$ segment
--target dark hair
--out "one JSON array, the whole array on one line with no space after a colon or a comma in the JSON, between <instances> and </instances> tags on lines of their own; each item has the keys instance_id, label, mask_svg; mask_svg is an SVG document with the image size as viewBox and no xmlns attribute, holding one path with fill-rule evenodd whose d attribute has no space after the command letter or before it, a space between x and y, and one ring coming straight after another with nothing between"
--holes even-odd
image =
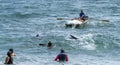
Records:
<instances>
[{"instance_id":1,"label":"dark hair","mask_svg":"<svg viewBox=\"0 0 120 65\"><path fill-rule=\"evenodd\" d=\"M39 34L37 34L36 37L39 37Z\"/></svg>"},{"instance_id":2,"label":"dark hair","mask_svg":"<svg viewBox=\"0 0 120 65\"><path fill-rule=\"evenodd\" d=\"M48 47L51 47L52 45L52 44L49 40Z\"/></svg>"},{"instance_id":3,"label":"dark hair","mask_svg":"<svg viewBox=\"0 0 120 65\"><path fill-rule=\"evenodd\" d=\"M11 51L9 52L13 53L13 49L12 48L8 50Z\"/></svg>"},{"instance_id":4,"label":"dark hair","mask_svg":"<svg viewBox=\"0 0 120 65\"><path fill-rule=\"evenodd\" d=\"M11 57L11 52L7 52L7 56L10 57Z\"/></svg>"},{"instance_id":5,"label":"dark hair","mask_svg":"<svg viewBox=\"0 0 120 65\"><path fill-rule=\"evenodd\" d=\"M64 53L64 51L65 50L61 49L61 53Z\"/></svg>"},{"instance_id":6,"label":"dark hair","mask_svg":"<svg viewBox=\"0 0 120 65\"><path fill-rule=\"evenodd\" d=\"M83 12L83 10L80 11Z\"/></svg>"}]
</instances>

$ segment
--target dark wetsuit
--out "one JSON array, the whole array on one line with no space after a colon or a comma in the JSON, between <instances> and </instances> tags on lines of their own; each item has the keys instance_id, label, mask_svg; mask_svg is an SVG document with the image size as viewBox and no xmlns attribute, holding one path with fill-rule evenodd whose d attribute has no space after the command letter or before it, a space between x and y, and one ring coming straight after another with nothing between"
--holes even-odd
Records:
<instances>
[{"instance_id":1,"label":"dark wetsuit","mask_svg":"<svg viewBox=\"0 0 120 65\"><path fill-rule=\"evenodd\" d=\"M66 54L62 53L60 53L60 55L59 53L55 59L56 62L59 58L60 63L62 60L62 62L64 61L68 61L68 56Z\"/></svg>"},{"instance_id":2,"label":"dark wetsuit","mask_svg":"<svg viewBox=\"0 0 120 65\"><path fill-rule=\"evenodd\" d=\"M11 57L9 57L9 60L7 64L13 64L13 58Z\"/></svg>"},{"instance_id":3,"label":"dark wetsuit","mask_svg":"<svg viewBox=\"0 0 120 65\"><path fill-rule=\"evenodd\" d=\"M80 17L84 17L85 15L82 11L79 15Z\"/></svg>"},{"instance_id":4,"label":"dark wetsuit","mask_svg":"<svg viewBox=\"0 0 120 65\"><path fill-rule=\"evenodd\" d=\"M82 11L79 15L82 21L83 20L84 21L88 19L88 15L87 17Z\"/></svg>"}]
</instances>

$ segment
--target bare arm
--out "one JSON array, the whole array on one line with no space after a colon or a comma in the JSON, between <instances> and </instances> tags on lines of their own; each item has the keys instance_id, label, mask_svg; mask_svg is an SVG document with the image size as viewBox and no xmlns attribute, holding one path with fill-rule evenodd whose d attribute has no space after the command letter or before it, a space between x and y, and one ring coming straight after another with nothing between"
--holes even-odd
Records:
<instances>
[{"instance_id":1,"label":"bare arm","mask_svg":"<svg viewBox=\"0 0 120 65\"><path fill-rule=\"evenodd\" d=\"M12 53L12 56L16 56L16 54L14 53Z\"/></svg>"}]
</instances>

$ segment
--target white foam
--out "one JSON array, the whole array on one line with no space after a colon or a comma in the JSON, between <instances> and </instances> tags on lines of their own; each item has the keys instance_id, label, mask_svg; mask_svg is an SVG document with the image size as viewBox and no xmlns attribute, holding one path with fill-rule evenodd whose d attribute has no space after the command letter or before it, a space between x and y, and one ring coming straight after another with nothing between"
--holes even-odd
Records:
<instances>
[{"instance_id":1,"label":"white foam","mask_svg":"<svg viewBox=\"0 0 120 65\"><path fill-rule=\"evenodd\" d=\"M89 33L90 34L85 34L80 36L79 39L80 43L79 41L79 46L83 49L91 50L95 50L96 48L95 41L93 39L93 35Z\"/></svg>"},{"instance_id":2,"label":"white foam","mask_svg":"<svg viewBox=\"0 0 120 65\"><path fill-rule=\"evenodd\" d=\"M73 40L67 39L73 42L71 45L71 46L76 48L81 49L94 50L96 49L95 41L93 39L93 34L89 33L88 34L84 34L80 36L75 35L73 35L79 39L71 39Z\"/></svg>"},{"instance_id":3,"label":"white foam","mask_svg":"<svg viewBox=\"0 0 120 65\"><path fill-rule=\"evenodd\" d=\"M82 22L78 20L71 20L67 21L67 24L82 24Z\"/></svg>"}]
</instances>

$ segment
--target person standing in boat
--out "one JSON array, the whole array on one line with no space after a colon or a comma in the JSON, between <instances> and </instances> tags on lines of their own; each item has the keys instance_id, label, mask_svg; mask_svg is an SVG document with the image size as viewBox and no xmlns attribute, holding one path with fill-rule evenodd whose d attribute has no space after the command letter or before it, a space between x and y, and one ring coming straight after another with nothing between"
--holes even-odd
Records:
<instances>
[{"instance_id":1,"label":"person standing in boat","mask_svg":"<svg viewBox=\"0 0 120 65\"><path fill-rule=\"evenodd\" d=\"M84 21L88 19L88 15L87 17L83 11L82 9L79 15L80 17L77 19Z\"/></svg>"},{"instance_id":2,"label":"person standing in boat","mask_svg":"<svg viewBox=\"0 0 120 65\"><path fill-rule=\"evenodd\" d=\"M61 53L56 56L55 61L63 62L68 61L68 56L69 55L65 54L64 50L61 49Z\"/></svg>"}]
</instances>

